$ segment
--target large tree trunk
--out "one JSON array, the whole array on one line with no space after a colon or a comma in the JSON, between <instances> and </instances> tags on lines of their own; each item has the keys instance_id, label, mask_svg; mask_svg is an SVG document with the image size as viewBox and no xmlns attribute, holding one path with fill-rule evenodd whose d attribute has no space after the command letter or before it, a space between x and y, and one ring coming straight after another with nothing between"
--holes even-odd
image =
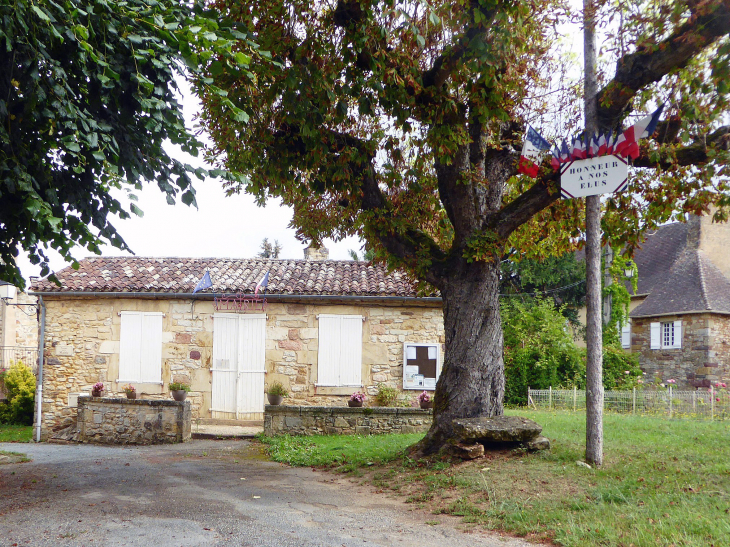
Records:
<instances>
[{"instance_id":1,"label":"large tree trunk","mask_svg":"<svg viewBox=\"0 0 730 547\"><path fill-rule=\"evenodd\" d=\"M503 341L498 297L499 283L499 261L467 263L463 258L440 287L443 300L445 335L445 357L441 374L436 387L434 406L434 422L426 437L414 447L414 452L420 456L431 454L449 445L449 441L453 439L452 421L456 418L502 415L503 411L504 380Z\"/></svg>"}]
</instances>

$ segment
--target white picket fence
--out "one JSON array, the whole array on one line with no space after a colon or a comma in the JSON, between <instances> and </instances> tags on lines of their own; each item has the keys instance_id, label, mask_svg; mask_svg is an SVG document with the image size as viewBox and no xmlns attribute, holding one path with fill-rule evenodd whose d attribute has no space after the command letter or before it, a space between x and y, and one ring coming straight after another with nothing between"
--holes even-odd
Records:
<instances>
[{"instance_id":1,"label":"white picket fence","mask_svg":"<svg viewBox=\"0 0 730 547\"><path fill-rule=\"evenodd\" d=\"M702 391L677 391L670 387L666 389L651 390L611 391L604 391L604 411L659 416L666 416L671 418L718 419L730 419L730 392L726 389L717 389L713 387ZM586 410L586 390L545 389L535 390L528 387L528 405L536 409L549 410Z\"/></svg>"}]
</instances>

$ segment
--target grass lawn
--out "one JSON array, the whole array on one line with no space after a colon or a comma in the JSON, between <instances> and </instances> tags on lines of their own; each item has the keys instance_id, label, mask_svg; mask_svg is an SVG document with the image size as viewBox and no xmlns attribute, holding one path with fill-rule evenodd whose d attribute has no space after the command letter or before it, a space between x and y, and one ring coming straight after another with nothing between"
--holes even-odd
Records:
<instances>
[{"instance_id":1,"label":"grass lawn","mask_svg":"<svg viewBox=\"0 0 730 547\"><path fill-rule=\"evenodd\" d=\"M537 420L554 446L549 452L528 454L516 450L491 453L479 460L454 464L438 461L427 464L408 460L401 451L420 437L416 435L357 437L317 437L266 439L272 458L295 465L327 467L347 471L385 491L391 491L432 512L461 516L468 523L566 546L709 546L717 547L730 545L730 427L728 422L671 421L667 419L610 414L604 416L604 467L590 470L575 464L584 457L585 418L583 414L524 411L508 412Z\"/></svg>"},{"instance_id":2,"label":"grass lawn","mask_svg":"<svg viewBox=\"0 0 730 547\"><path fill-rule=\"evenodd\" d=\"M0 442L31 442L32 440L33 426L4 425L0 424Z\"/></svg>"}]
</instances>

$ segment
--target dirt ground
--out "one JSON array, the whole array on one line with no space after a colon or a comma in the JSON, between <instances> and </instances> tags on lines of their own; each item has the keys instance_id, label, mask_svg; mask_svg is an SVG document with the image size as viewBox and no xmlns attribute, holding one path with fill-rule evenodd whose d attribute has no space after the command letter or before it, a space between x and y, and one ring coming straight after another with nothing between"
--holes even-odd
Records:
<instances>
[{"instance_id":1,"label":"dirt ground","mask_svg":"<svg viewBox=\"0 0 730 547\"><path fill-rule=\"evenodd\" d=\"M456 518L427 513L342 477L300 468L291 468L265 460L258 445L243 441L197 441L176 445L145 447L106 447L83 445L26 444L0 444L0 450L27 453L33 462L0 464L0 547L30 546L136 546L171 547L240 545L245 546L317 546L350 547L365 545L415 547L442 546L485 546L526 547L523 540L463 530Z\"/></svg>"}]
</instances>

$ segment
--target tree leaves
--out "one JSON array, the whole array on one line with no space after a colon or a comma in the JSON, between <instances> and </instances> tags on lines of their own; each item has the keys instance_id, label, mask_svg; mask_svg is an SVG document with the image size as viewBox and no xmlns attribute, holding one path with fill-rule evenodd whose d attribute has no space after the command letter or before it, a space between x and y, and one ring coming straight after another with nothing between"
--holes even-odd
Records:
<instances>
[{"instance_id":1,"label":"tree leaves","mask_svg":"<svg viewBox=\"0 0 730 547\"><path fill-rule=\"evenodd\" d=\"M220 23L217 13L207 11L202 1L184 5L172 0L111 2L107 0L19 0L0 5L0 42L8 53L0 56L0 240L0 278L22 287L23 281L13 259L21 248L48 273L46 246L52 247L70 262L72 248L79 244L96 253L104 241L125 250L127 245L110 222L111 217L128 218L130 213L143 214L134 203L127 207L110 193L113 188L138 187L154 180L172 205L178 196L186 205L195 205L192 177L203 179L209 172L191 167L169 156L162 145L167 139L195 156L203 146L185 126L179 101L177 78L184 77L201 90L207 87L203 71L215 61L243 75L256 55L251 41L240 43L244 34ZM228 114L237 124L246 122L248 115L231 103Z\"/></svg>"}]
</instances>

